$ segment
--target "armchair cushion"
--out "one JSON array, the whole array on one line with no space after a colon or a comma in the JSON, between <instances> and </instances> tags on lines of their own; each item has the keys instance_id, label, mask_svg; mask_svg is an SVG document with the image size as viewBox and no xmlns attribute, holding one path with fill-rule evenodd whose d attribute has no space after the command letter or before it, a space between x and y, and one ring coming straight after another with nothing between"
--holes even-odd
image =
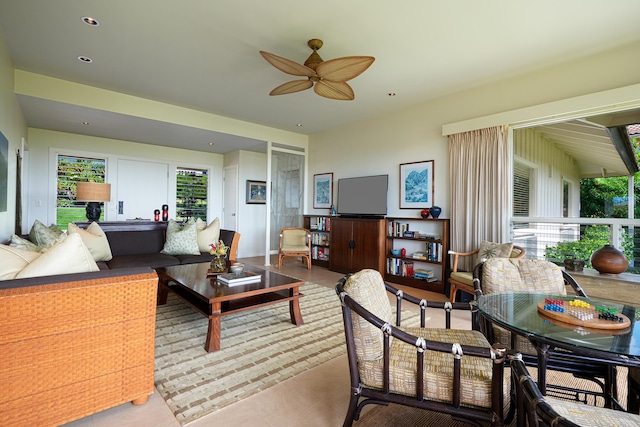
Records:
<instances>
[{"instance_id":1,"label":"armchair cushion","mask_svg":"<svg viewBox=\"0 0 640 427\"><path fill-rule=\"evenodd\" d=\"M308 250L309 248L307 244L307 231L303 229L291 229L283 231L282 236L282 246L281 250L287 252L303 252Z\"/></svg>"},{"instance_id":2,"label":"armchair cushion","mask_svg":"<svg viewBox=\"0 0 640 427\"><path fill-rule=\"evenodd\" d=\"M350 296L371 313L388 323L393 323L394 319L384 282L377 271L370 269L364 269L350 276L345 284L344 289ZM356 350L356 354L359 361L380 361L383 356L383 335L382 331L354 312L352 312L352 318Z\"/></svg>"},{"instance_id":3,"label":"armchair cushion","mask_svg":"<svg viewBox=\"0 0 640 427\"><path fill-rule=\"evenodd\" d=\"M473 274L470 272L466 272L460 271L458 272L451 272L450 277L450 279L460 283L462 283L471 287L473 287Z\"/></svg>"},{"instance_id":4,"label":"armchair cushion","mask_svg":"<svg viewBox=\"0 0 640 427\"><path fill-rule=\"evenodd\" d=\"M477 255L476 264L483 262L487 259L494 258L510 258L513 248L513 243L497 243L485 241L482 241Z\"/></svg>"}]
</instances>

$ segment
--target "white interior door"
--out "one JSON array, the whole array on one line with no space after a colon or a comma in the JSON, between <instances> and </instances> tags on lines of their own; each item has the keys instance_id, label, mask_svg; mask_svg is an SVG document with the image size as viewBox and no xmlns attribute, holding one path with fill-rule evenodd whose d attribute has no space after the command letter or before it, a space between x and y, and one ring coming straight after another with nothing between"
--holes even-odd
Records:
<instances>
[{"instance_id":1,"label":"white interior door","mask_svg":"<svg viewBox=\"0 0 640 427\"><path fill-rule=\"evenodd\" d=\"M238 165L234 165L224 168L223 211L222 226L225 229L237 231L238 190Z\"/></svg>"},{"instance_id":2,"label":"white interior door","mask_svg":"<svg viewBox=\"0 0 640 427\"><path fill-rule=\"evenodd\" d=\"M170 204L169 218L175 218L175 212L171 213L171 206L176 203L169 203L168 164L162 163L119 159L118 163L117 184L116 215L119 221L139 218L152 220L155 209L161 209L163 204Z\"/></svg>"}]
</instances>

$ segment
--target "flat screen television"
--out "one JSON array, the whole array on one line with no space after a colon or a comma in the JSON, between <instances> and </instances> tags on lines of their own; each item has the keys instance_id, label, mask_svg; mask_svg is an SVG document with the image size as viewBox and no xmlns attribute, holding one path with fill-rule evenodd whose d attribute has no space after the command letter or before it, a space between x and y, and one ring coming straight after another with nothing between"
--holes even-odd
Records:
<instances>
[{"instance_id":1,"label":"flat screen television","mask_svg":"<svg viewBox=\"0 0 640 427\"><path fill-rule=\"evenodd\" d=\"M359 217L384 217L387 213L387 205L388 175L370 176L338 179L338 194L337 213L342 216Z\"/></svg>"}]
</instances>

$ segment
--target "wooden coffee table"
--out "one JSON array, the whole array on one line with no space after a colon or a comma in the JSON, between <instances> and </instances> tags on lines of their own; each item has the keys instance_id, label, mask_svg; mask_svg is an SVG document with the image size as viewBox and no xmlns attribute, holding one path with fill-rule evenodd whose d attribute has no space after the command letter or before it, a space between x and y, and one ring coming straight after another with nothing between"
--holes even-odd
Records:
<instances>
[{"instance_id":1,"label":"wooden coffee table","mask_svg":"<svg viewBox=\"0 0 640 427\"><path fill-rule=\"evenodd\" d=\"M296 325L302 325L303 321L298 300L304 295L299 292L299 287L303 285L303 281L271 271L245 265L245 270L260 274L262 278L260 282L231 286L219 282L213 277L207 278L210 262L166 267L157 271L159 276L158 305L166 304L169 289L180 296L209 319L205 350L209 352L220 350L221 324L221 317L229 314L236 313L285 301L289 302L291 322Z\"/></svg>"}]
</instances>

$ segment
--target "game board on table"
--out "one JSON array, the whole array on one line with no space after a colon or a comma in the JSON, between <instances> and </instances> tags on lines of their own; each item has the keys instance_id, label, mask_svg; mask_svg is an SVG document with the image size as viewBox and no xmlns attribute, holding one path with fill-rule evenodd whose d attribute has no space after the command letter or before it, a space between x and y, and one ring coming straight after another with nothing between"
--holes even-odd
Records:
<instances>
[{"instance_id":1,"label":"game board on table","mask_svg":"<svg viewBox=\"0 0 640 427\"><path fill-rule=\"evenodd\" d=\"M629 318L614 308L594 305L582 300L576 299L571 301L563 300L554 300L546 298L545 300L538 303L538 310L542 315L571 325L575 325L593 329L608 329L612 330L623 329L629 327L631 323Z\"/></svg>"}]
</instances>

